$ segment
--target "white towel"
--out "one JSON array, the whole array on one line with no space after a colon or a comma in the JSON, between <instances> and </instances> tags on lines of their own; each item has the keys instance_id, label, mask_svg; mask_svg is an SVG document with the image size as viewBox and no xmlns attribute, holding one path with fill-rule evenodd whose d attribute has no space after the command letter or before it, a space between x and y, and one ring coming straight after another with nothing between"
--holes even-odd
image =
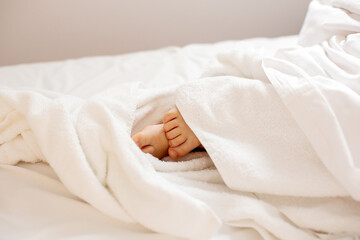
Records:
<instances>
[{"instance_id":1,"label":"white towel","mask_svg":"<svg viewBox=\"0 0 360 240\"><path fill-rule=\"evenodd\" d=\"M138 222L152 230L177 236L195 239L207 239L215 233L219 227L220 221L210 208L202 202L183 193L156 173L147 156L135 144L130 137L131 130L135 115L136 104L141 102L137 97L139 88L137 83L120 85L97 95L85 101L71 96L61 95L51 98L35 91L13 90L5 88L0 88L0 101L2 105L0 123L2 127L0 142L0 163L14 164L20 161L34 162L36 160L42 160L48 162L68 189L74 194L88 202L103 212L124 222ZM25 143L31 139L30 144ZM30 128L32 133L28 134ZM204 231L203 227L209 230ZM160 93L156 96L161 97Z\"/></svg>"},{"instance_id":2,"label":"white towel","mask_svg":"<svg viewBox=\"0 0 360 240\"><path fill-rule=\"evenodd\" d=\"M253 192L293 196L345 196L346 192L328 172L319 159L306 138L280 99L272 85L261 81L230 77L217 77L219 78L206 79L183 86L179 89L176 103L183 116L211 157L227 185L233 189Z\"/></svg>"}]
</instances>

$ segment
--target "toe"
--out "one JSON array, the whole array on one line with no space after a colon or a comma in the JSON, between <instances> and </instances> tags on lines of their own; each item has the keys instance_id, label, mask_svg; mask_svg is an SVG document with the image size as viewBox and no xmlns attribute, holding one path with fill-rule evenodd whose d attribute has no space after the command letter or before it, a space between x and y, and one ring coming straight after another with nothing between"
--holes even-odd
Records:
<instances>
[{"instance_id":1,"label":"toe","mask_svg":"<svg viewBox=\"0 0 360 240\"><path fill-rule=\"evenodd\" d=\"M178 114L177 114L178 112L176 107L173 108L166 113L163 119L163 123L166 123L176 118Z\"/></svg>"},{"instance_id":2,"label":"toe","mask_svg":"<svg viewBox=\"0 0 360 240\"><path fill-rule=\"evenodd\" d=\"M171 148L169 148L168 151L168 155L173 159L177 159L178 157L177 151L175 149Z\"/></svg>"},{"instance_id":3,"label":"toe","mask_svg":"<svg viewBox=\"0 0 360 240\"><path fill-rule=\"evenodd\" d=\"M166 123L165 122L163 126L164 132L167 132L179 126L179 121L178 123L177 119L173 119L175 120L172 120Z\"/></svg>"},{"instance_id":4,"label":"toe","mask_svg":"<svg viewBox=\"0 0 360 240\"><path fill-rule=\"evenodd\" d=\"M133 140L144 153L149 153L155 157L159 158L159 159L167 155L169 145L168 144L168 140L163 129L163 124L159 124L155 125L151 125L145 128L140 132L136 134L132 137Z\"/></svg>"},{"instance_id":5,"label":"toe","mask_svg":"<svg viewBox=\"0 0 360 240\"><path fill-rule=\"evenodd\" d=\"M153 154L155 152L155 148L153 146L149 145L147 146L146 146L140 149L145 153Z\"/></svg>"},{"instance_id":6,"label":"toe","mask_svg":"<svg viewBox=\"0 0 360 240\"><path fill-rule=\"evenodd\" d=\"M171 156L170 152L175 152L171 154L176 158L182 157L184 156L197 147L189 140L187 141L186 141L182 144L176 147L171 147L173 148L169 149L169 154L171 158Z\"/></svg>"},{"instance_id":7,"label":"toe","mask_svg":"<svg viewBox=\"0 0 360 240\"><path fill-rule=\"evenodd\" d=\"M141 148L144 146L143 139L144 141L144 137L142 133L139 133L135 134L132 138L136 145Z\"/></svg>"},{"instance_id":8,"label":"toe","mask_svg":"<svg viewBox=\"0 0 360 240\"><path fill-rule=\"evenodd\" d=\"M181 135L173 139L168 141L170 147L176 147L182 144L186 141L186 137L183 135Z\"/></svg>"},{"instance_id":9,"label":"toe","mask_svg":"<svg viewBox=\"0 0 360 240\"><path fill-rule=\"evenodd\" d=\"M175 128L165 133L166 136L168 140L169 140L173 139L177 137L181 134L181 132L180 128Z\"/></svg>"}]
</instances>

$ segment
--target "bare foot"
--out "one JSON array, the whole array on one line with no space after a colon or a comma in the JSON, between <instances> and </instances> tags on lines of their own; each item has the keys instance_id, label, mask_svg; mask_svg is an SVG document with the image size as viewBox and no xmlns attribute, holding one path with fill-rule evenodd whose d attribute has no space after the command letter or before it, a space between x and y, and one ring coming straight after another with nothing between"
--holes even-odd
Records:
<instances>
[{"instance_id":1,"label":"bare foot","mask_svg":"<svg viewBox=\"0 0 360 240\"><path fill-rule=\"evenodd\" d=\"M202 147L200 142L196 136L193 132L185 122L177 107L175 107L165 114L163 121L164 125L163 124L165 134L168 141L169 146L168 153L171 158L176 159L181 157L185 155L194 149L198 147Z\"/></svg>"},{"instance_id":2,"label":"bare foot","mask_svg":"<svg viewBox=\"0 0 360 240\"><path fill-rule=\"evenodd\" d=\"M141 131L133 136L132 138L133 140L139 147L144 153L149 153L155 157L160 159L167 155L168 147L169 147L167 138L166 137L163 128L163 124L158 124L156 125L151 125L145 128Z\"/></svg>"}]
</instances>

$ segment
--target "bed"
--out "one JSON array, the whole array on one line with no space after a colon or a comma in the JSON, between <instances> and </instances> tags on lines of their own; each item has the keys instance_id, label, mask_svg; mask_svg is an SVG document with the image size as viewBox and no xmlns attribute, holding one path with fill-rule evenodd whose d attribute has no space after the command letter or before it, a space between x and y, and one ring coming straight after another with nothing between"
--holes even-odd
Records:
<instances>
[{"instance_id":1,"label":"bed","mask_svg":"<svg viewBox=\"0 0 360 240\"><path fill-rule=\"evenodd\" d=\"M1 69L1 84L15 88L31 88L44 89L85 98L123 82L140 81L145 84L158 87L169 86L199 78L208 68L211 64L217 53L248 45L261 47L265 46L270 51L279 46L292 45L296 43L296 36L291 36L275 39L256 39L241 41L232 41L206 45L190 45L183 48L169 48L118 56L88 58L58 62L44 63L5 67ZM5 239L24 239L30 236L34 239L115 239L121 238L132 239L177 239L172 237L152 232L138 226L128 226L102 214L73 195L64 187L49 166L44 163L29 164L24 162L16 166L8 168L1 168L1 190L2 194L1 203L2 220L1 231ZM248 229L237 231L228 229L229 234L235 239L241 236L248 238L261 239L255 231ZM225 231L224 236L229 236ZM220 240L222 235L218 234Z\"/></svg>"},{"instance_id":2,"label":"bed","mask_svg":"<svg viewBox=\"0 0 360 240\"><path fill-rule=\"evenodd\" d=\"M306 42L316 26L310 17L321 11L345 9L355 15L360 14L358 5L349 1L335 1L331 4L313 0L313 10L308 18L301 36L296 35L273 38L256 38L238 41L224 41L212 44L197 44L112 56L90 57L61 61L0 67L1 100L2 98L0 166L0 239L155 239L250 239L358 239L360 235L360 219L358 159L358 129L348 130L358 119L357 113L350 122L344 118L332 96L334 88L344 89L339 85L330 85L310 65L302 64L303 53L296 55L299 50L299 41L309 46L315 43ZM247 84L239 86L238 78L260 80L247 91L255 90L270 96L278 96L270 105L275 106L276 117L285 115L290 120L282 122L281 129L296 128L301 136L278 133L288 142L299 144L282 155L294 153L294 162L304 151L308 161L302 164L277 168L267 167L264 158L257 149L245 153L255 161L238 163L244 171L238 170L236 165L225 161L243 154L238 144L229 150L226 140L234 137L228 129L205 123L211 114L218 124L216 113L233 106L218 100L235 95L231 102L237 103L239 92ZM194 151L176 163L167 157L162 161L139 151L129 137L148 125L159 122L163 114L176 103L209 152ZM334 109L333 115L340 119L336 126L343 130L344 142L331 142L337 146L347 143L349 147L332 152L321 144L323 138L342 139L330 130L335 128L319 113L326 112L316 94L304 82L304 76L316 77L323 85L316 86ZM339 99L345 94L344 103L354 103L345 113L358 111L358 85L345 82L346 89L334 95ZM348 24L355 39L353 45L356 53L359 25L355 21ZM273 148L264 147L269 154L283 147L281 141L269 137ZM277 90L269 93L260 86L268 77ZM355 76L348 81L360 81L355 70L359 59L353 55L354 67L348 71ZM294 96L305 97L301 103L315 107L307 111L300 103L294 104ZM322 121L324 126L309 127L308 115L313 113L313 122ZM211 111L201 111L210 95L218 96L208 104ZM294 66L284 64L295 55ZM257 107L269 117L268 107ZM348 165L336 162L338 158L347 159ZM220 154L213 146L214 142L220 146ZM293 83L285 84L284 79L293 79ZM276 112L280 105L287 111ZM317 48L309 52L317 57ZM228 82L233 83L228 90L224 87ZM223 135L207 130L218 129ZM300 67L310 72L296 72ZM74 124L76 132L69 134ZM77 154L84 154L84 158L76 158ZM124 132L111 135L116 130ZM278 165L287 165L279 160ZM255 143L263 144L258 138ZM326 37L326 30L321 37Z\"/></svg>"}]
</instances>

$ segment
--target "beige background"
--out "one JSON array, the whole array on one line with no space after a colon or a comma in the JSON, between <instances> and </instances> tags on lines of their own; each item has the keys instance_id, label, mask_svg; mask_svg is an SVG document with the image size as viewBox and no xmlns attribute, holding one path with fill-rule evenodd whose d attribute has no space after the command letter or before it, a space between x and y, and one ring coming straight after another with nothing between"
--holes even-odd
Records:
<instances>
[{"instance_id":1,"label":"beige background","mask_svg":"<svg viewBox=\"0 0 360 240\"><path fill-rule=\"evenodd\" d=\"M175 45L182 46L191 43L207 43L225 40L234 40L262 36L271 37L295 34L299 32L310 0L144 0L0 0L0 66L41 61L49 61L98 55L110 55Z\"/></svg>"}]
</instances>

